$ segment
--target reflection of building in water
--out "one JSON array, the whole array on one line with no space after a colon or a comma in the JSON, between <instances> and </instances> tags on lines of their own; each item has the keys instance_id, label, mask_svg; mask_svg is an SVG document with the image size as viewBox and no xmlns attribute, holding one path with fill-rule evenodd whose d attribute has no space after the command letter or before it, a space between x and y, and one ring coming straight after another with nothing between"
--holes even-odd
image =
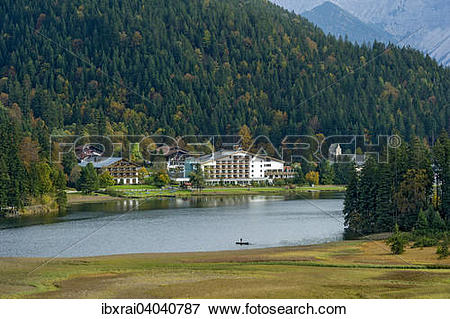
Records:
<instances>
[{"instance_id":1,"label":"reflection of building in water","mask_svg":"<svg viewBox=\"0 0 450 319\"><path fill-rule=\"evenodd\" d=\"M130 211L140 206L140 201L135 199L128 199L126 200L121 200L116 202L116 208L122 211Z\"/></svg>"}]
</instances>

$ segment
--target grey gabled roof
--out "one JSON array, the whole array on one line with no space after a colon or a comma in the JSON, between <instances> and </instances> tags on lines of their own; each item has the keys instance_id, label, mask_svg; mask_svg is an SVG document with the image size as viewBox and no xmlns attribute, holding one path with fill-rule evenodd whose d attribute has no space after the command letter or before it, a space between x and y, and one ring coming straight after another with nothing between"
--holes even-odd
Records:
<instances>
[{"instance_id":1,"label":"grey gabled roof","mask_svg":"<svg viewBox=\"0 0 450 319\"><path fill-rule=\"evenodd\" d=\"M85 159L79 163L79 166L83 167L87 166L88 163L92 163L95 169L96 168L101 168L109 166L122 160L124 158L118 157L90 157Z\"/></svg>"}]
</instances>

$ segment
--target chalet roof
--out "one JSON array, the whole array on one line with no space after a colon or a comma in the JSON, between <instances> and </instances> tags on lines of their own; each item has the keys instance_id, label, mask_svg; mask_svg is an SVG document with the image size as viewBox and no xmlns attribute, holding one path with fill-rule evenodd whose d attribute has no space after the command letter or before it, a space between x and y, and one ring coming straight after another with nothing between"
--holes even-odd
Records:
<instances>
[{"instance_id":1,"label":"chalet roof","mask_svg":"<svg viewBox=\"0 0 450 319\"><path fill-rule=\"evenodd\" d=\"M94 168L100 168L107 167L116 163L124 159L121 157L101 157L93 156L95 157L90 157L83 160L79 163L79 166L84 167L91 163L93 164Z\"/></svg>"},{"instance_id":2,"label":"chalet roof","mask_svg":"<svg viewBox=\"0 0 450 319\"><path fill-rule=\"evenodd\" d=\"M174 154L186 154L190 153L186 150L178 147L169 146L165 145L163 146L161 146L156 149L156 152L161 152L163 156L168 157Z\"/></svg>"}]
</instances>

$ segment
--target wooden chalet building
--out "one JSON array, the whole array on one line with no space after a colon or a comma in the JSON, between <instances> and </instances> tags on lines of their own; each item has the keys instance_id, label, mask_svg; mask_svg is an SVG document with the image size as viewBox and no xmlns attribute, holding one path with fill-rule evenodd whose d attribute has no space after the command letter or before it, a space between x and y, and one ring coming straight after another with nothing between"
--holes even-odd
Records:
<instances>
[{"instance_id":1,"label":"wooden chalet building","mask_svg":"<svg viewBox=\"0 0 450 319\"><path fill-rule=\"evenodd\" d=\"M110 158L94 156L86 158L79 163L80 167L85 167L91 162L100 175L103 171L108 171L114 180L117 185L128 184L132 185L140 183L139 178L138 172L141 167L131 162L120 157L108 157Z\"/></svg>"}]
</instances>

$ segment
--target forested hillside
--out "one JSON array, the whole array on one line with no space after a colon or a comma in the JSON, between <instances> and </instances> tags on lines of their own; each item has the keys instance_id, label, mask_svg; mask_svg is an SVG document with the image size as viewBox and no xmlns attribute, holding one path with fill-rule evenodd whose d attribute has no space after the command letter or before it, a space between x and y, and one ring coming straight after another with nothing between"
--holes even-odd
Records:
<instances>
[{"instance_id":1,"label":"forested hillside","mask_svg":"<svg viewBox=\"0 0 450 319\"><path fill-rule=\"evenodd\" d=\"M365 134L369 135L399 133L407 139L417 136L431 139L449 128L450 70L440 67L432 60L413 50L388 47L376 42L373 47L359 46L327 36L304 19L263 0L240 1L196 0L57 0L47 1L3 0L0 5L0 136L2 141L0 156L0 207L21 206L32 203L37 197L41 203L49 193L63 204L65 183L76 162L74 158L66 158L62 166L50 162L49 134L167 134L175 137L186 134L236 134L240 129L249 127L248 137L266 134L276 143L287 134Z\"/></svg>"},{"instance_id":2,"label":"forested hillside","mask_svg":"<svg viewBox=\"0 0 450 319\"><path fill-rule=\"evenodd\" d=\"M439 67L434 61L411 49L386 48L384 44L376 43L372 47L358 46L328 36L305 20L265 1L171 0L61 0L45 1L5 0L0 3L0 82L1 102L26 131L33 135L33 127L45 126L37 118L42 118L50 132L66 130L71 133L163 133L173 135L208 133L236 133L243 124L247 124L254 135L265 134L277 140L286 134L322 133L327 134L346 133L388 133L397 130L406 137L414 135L430 137L449 127L450 70Z\"/></svg>"}]
</instances>

